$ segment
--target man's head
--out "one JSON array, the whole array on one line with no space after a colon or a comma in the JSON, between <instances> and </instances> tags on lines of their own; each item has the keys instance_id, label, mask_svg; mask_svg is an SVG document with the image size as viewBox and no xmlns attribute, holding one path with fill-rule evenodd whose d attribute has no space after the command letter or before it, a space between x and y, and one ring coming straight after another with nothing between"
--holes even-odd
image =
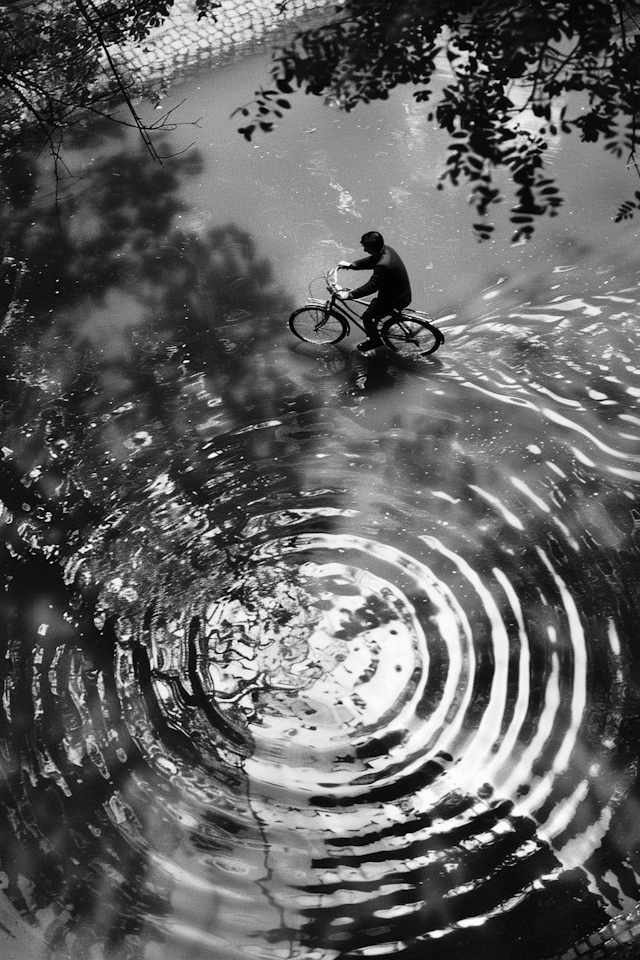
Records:
<instances>
[{"instance_id":1,"label":"man's head","mask_svg":"<svg viewBox=\"0 0 640 960\"><path fill-rule=\"evenodd\" d=\"M369 231L361 236L361 244L366 252L370 254L376 254L381 252L384 246L384 241L382 235L376 231Z\"/></svg>"}]
</instances>

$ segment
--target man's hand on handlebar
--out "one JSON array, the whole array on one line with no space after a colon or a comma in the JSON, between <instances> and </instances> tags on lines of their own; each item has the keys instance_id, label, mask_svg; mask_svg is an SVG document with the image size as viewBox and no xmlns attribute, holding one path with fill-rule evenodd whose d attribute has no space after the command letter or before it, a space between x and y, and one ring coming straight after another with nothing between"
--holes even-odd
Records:
<instances>
[{"instance_id":1,"label":"man's hand on handlebar","mask_svg":"<svg viewBox=\"0 0 640 960\"><path fill-rule=\"evenodd\" d=\"M338 299L345 300L350 297L350 291L340 286L337 282L336 275L341 266L350 266L346 261L342 261L326 274L327 285L332 294L334 294Z\"/></svg>"}]
</instances>

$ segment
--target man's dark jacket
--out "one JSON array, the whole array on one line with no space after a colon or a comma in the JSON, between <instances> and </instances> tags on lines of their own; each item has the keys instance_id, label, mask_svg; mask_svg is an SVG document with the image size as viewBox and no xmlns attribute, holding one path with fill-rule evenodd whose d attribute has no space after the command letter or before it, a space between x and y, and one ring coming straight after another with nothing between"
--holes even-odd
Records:
<instances>
[{"instance_id":1,"label":"man's dark jacket","mask_svg":"<svg viewBox=\"0 0 640 960\"><path fill-rule=\"evenodd\" d=\"M359 298L377 292L380 300L401 310L410 303L412 295L408 273L402 260L396 251L388 245L384 245L381 252L357 260L352 263L351 269L358 270L373 269L372 277L363 285L351 291L351 298Z\"/></svg>"}]
</instances>

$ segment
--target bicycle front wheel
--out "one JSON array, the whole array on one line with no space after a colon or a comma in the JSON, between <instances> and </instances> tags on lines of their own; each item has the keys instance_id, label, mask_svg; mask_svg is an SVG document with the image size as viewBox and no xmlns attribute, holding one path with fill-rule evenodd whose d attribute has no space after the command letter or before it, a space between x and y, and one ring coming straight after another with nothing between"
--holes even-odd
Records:
<instances>
[{"instance_id":1,"label":"bicycle front wheel","mask_svg":"<svg viewBox=\"0 0 640 960\"><path fill-rule=\"evenodd\" d=\"M427 321L417 318L395 317L386 322L381 331L382 337L390 348L402 356L426 356L435 352L444 341L444 335L434 326Z\"/></svg>"},{"instance_id":2,"label":"bicycle front wheel","mask_svg":"<svg viewBox=\"0 0 640 960\"><path fill-rule=\"evenodd\" d=\"M336 343L343 339L347 332L346 326L340 318L331 313L329 307L308 305L297 310L289 318L289 326L292 332L300 339L306 342L316 344L327 344Z\"/></svg>"}]
</instances>

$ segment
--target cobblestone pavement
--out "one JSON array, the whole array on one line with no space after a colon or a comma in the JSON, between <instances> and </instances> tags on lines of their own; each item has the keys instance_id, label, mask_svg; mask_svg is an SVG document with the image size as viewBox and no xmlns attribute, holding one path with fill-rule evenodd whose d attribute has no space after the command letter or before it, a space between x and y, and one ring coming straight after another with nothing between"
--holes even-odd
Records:
<instances>
[{"instance_id":1,"label":"cobblestone pavement","mask_svg":"<svg viewBox=\"0 0 640 960\"><path fill-rule=\"evenodd\" d=\"M571 949L556 957L552 960L624 960L636 960L640 955L640 904L636 906L627 917L622 916L613 920L603 928L595 932L584 940L577 942Z\"/></svg>"},{"instance_id":2,"label":"cobblestone pavement","mask_svg":"<svg viewBox=\"0 0 640 960\"><path fill-rule=\"evenodd\" d=\"M334 6L334 0L289 0L282 12L278 0L223 0L216 21L209 19L197 20L193 4L190 0L176 0L169 19L160 27L153 31L142 47L132 44L117 51L117 58L124 63L132 78L161 86L177 79L183 79L202 69L209 69L221 66L238 56L257 52L267 44L291 34L301 22L309 23L323 19Z\"/></svg>"}]
</instances>

